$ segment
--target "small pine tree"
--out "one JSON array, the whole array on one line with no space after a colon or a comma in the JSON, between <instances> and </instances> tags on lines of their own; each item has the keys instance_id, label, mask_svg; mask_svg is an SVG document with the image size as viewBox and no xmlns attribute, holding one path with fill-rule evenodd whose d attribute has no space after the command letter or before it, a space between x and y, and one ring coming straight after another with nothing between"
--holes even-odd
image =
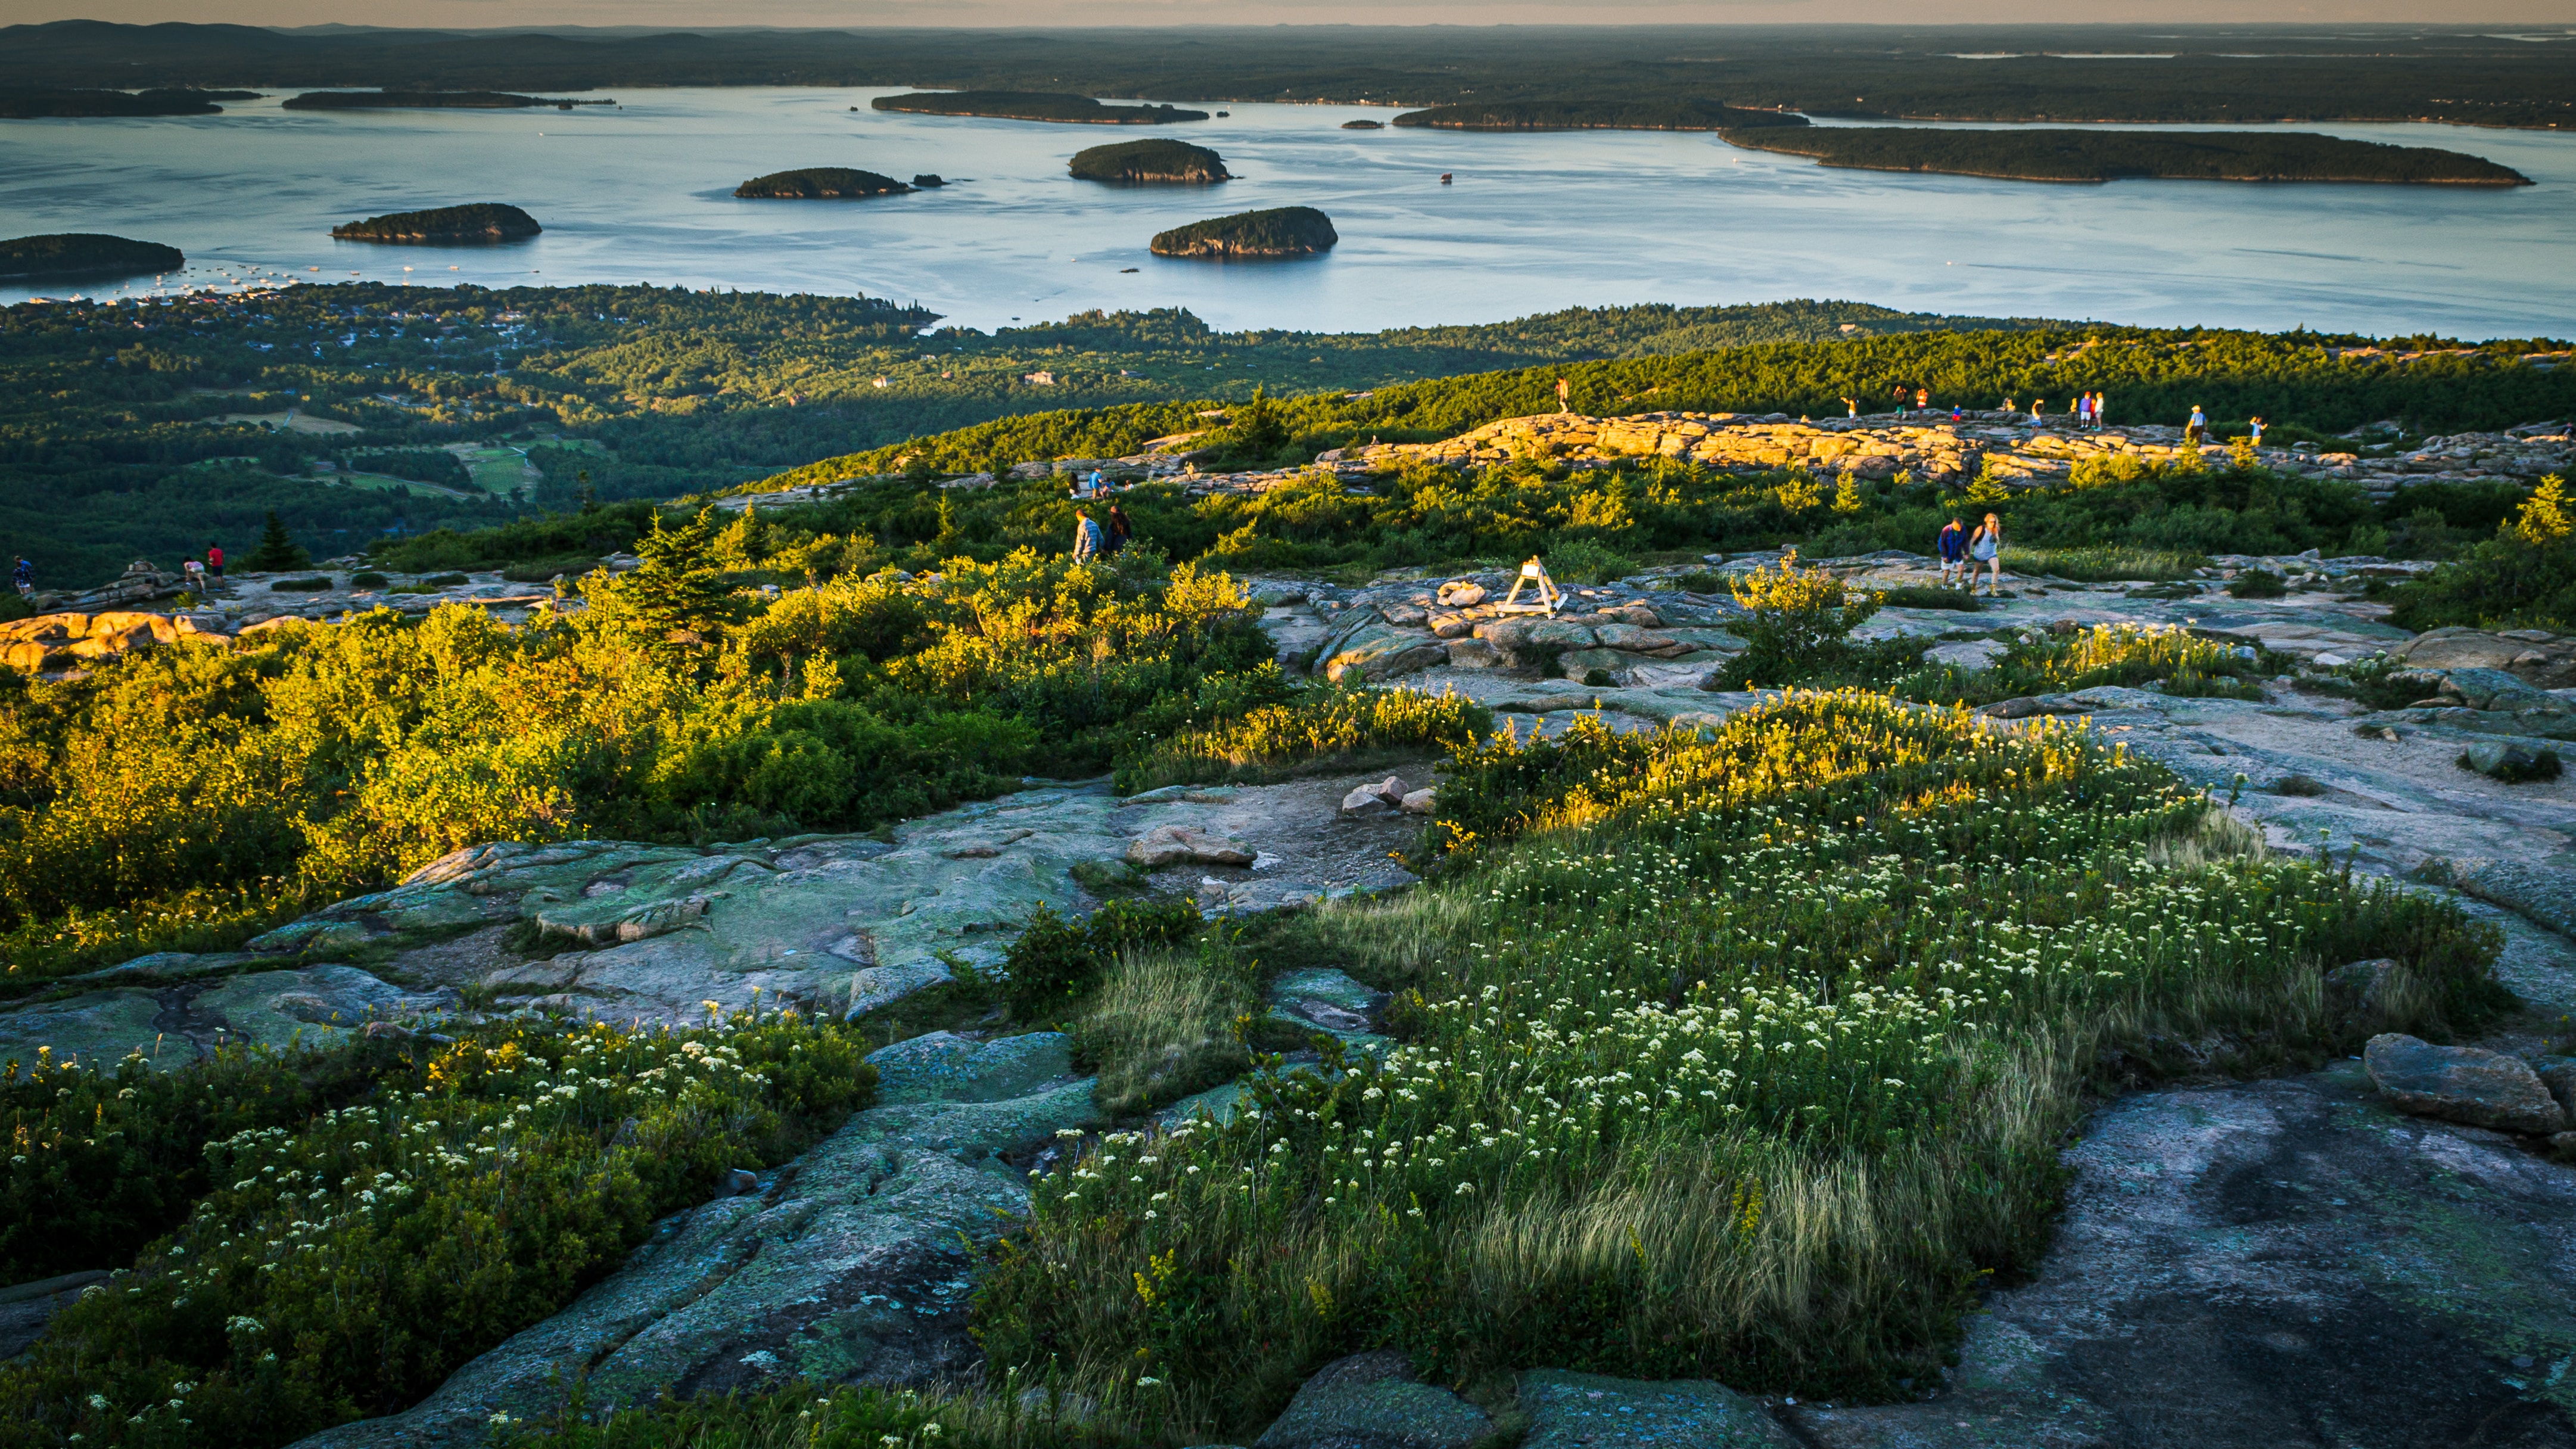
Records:
<instances>
[{"instance_id":1,"label":"small pine tree","mask_svg":"<svg viewBox=\"0 0 2576 1449\"><path fill-rule=\"evenodd\" d=\"M2252 437L2248 434L2233 439L2230 444L2229 457L2231 466L2240 471L2251 471L2259 465L2259 455Z\"/></svg>"},{"instance_id":2,"label":"small pine tree","mask_svg":"<svg viewBox=\"0 0 2576 1449\"><path fill-rule=\"evenodd\" d=\"M267 512L262 539L243 564L248 570L264 572L289 571L308 567L311 561L308 551L293 541L277 512L271 509Z\"/></svg>"},{"instance_id":3,"label":"small pine tree","mask_svg":"<svg viewBox=\"0 0 2576 1449\"><path fill-rule=\"evenodd\" d=\"M2544 477L2508 528L2510 533L2524 543L2539 546L2558 542L2569 537L2576 528L2567 515L2564 496L2564 478L2553 474Z\"/></svg>"},{"instance_id":4,"label":"small pine tree","mask_svg":"<svg viewBox=\"0 0 2576 1449\"><path fill-rule=\"evenodd\" d=\"M1849 515L1859 513L1865 506L1865 500L1860 487L1857 474L1847 471L1839 476L1831 508L1838 514Z\"/></svg>"},{"instance_id":5,"label":"small pine tree","mask_svg":"<svg viewBox=\"0 0 2576 1449\"><path fill-rule=\"evenodd\" d=\"M648 533L634 545L643 566L613 583L615 609L657 653L679 655L714 643L736 618L736 602L718 569L718 540L721 530L713 507L702 508L694 520L668 529L657 514Z\"/></svg>"}]
</instances>

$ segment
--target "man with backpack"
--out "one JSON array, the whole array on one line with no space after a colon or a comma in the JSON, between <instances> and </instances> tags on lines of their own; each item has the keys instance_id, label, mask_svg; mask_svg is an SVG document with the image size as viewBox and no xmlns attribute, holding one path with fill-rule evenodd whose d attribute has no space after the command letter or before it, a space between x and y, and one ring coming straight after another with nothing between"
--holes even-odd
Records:
<instances>
[{"instance_id":1,"label":"man with backpack","mask_svg":"<svg viewBox=\"0 0 2576 1449\"><path fill-rule=\"evenodd\" d=\"M1966 553L1966 536L1961 520L1955 517L1938 532L1936 546L1941 563L1941 582L1944 587L1950 586L1960 578Z\"/></svg>"}]
</instances>

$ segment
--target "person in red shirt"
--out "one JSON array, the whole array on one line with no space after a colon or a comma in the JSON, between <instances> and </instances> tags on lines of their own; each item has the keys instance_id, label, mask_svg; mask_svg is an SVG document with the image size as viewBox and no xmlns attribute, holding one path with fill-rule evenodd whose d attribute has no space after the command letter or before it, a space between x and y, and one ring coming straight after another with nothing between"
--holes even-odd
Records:
<instances>
[{"instance_id":1,"label":"person in red shirt","mask_svg":"<svg viewBox=\"0 0 2576 1449\"><path fill-rule=\"evenodd\" d=\"M222 578L224 571L224 555L219 545L210 542L207 549L206 568L209 576L216 579Z\"/></svg>"}]
</instances>

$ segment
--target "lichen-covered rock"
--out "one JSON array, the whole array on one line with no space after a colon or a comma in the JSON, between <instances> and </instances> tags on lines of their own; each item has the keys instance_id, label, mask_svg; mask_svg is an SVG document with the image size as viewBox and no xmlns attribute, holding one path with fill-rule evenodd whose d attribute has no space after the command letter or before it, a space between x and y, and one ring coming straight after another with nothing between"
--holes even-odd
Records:
<instances>
[{"instance_id":1,"label":"lichen-covered rock","mask_svg":"<svg viewBox=\"0 0 2576 1449\"><path fill-rule=\"evenodd\" d=\"M1798 1441L1755 1401L1708 1380L1640 1381L1560 1370L1533 1370L1518 1375L1517 1404L1529 1427L1521 1449L1571 1449L1615 1445L1628 1449L1797 1449Z\"/></svg>"},{"instance_id":2,"label":"lichen-covered rock","mask_svg":"<svg viewBox=\"0 0 2576 1449\"><path fill-rule=\"evenodd\" d=\"M1212 834L1186 825L1164 825L1146 833L1131 844L1125 857L1133 863L1151 868L1183 863L1210 865L1243 866L1251 864L1257 852L1242 840Z\"/></svg>"},{"instance_id":3,"label":"lichen-covered rock","mask_svg":"<svg viewBox=\"0 0 2576 1449\"><path fill-rule=\"evenodd\" d=\"M175 984L124 986L0 1010L0 1063L16 1060L32 1064L39 1048L50 1048L54 1061L79 1060L103 1066L136 1051L161 1070L186 1065L214 1046L233 1041L281 1048L295 1042L321 1046L376 1022L404 1022L453 1010L461 1003L451 989L412 992L346 965L327 964L296 970L275 970L177 980Z\"/></svg>"},{"instance_id":4,"label":"lichen-covered rock","mask_svg":"<svg viewBox=\"0 0 2576 1449\"><path fill-rule=\"evenodd\" d=\"M2472 1125L2543 1136L2570 1129L2569 1117L2533 1068L2520 1059L2480 1048L2435 1046L2409 1035L2387 1033L2372 1037L2364 1050L2365 1067L2384 1096L2400 1110Z\"/></svg>"},{"instance_id":5,"label":"lichen-covered rock","mask_svg":"<svg viewBox=\"0 0 2576 1449\"><path fill-rule=\"evenodd\" d=\"M1495 1430L1492 1419L1481 1409L1446 1390L1418 1382L1402 1354L1381 1349L1338 1360L1319 1371L1301 1387L1284 1413L1255 1441L1254 1449L1466 1449Z\"/></svg>"}]
</instances>

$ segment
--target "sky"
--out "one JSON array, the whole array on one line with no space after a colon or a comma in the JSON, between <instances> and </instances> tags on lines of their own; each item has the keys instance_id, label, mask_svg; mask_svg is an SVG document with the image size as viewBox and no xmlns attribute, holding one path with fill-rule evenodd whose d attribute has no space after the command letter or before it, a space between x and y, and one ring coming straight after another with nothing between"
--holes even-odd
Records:
<instances>
[{"instance_id":1,"label":"sky","mask_svg":"<svg viewBox=\"0 0 2576 1449\"><path fill-rule=\"evenodd\" d=\"M2576 0L2473 0L2453 8L2412 0L2086 0L2034 6L2026 0L1550 0L1546 3L1499 3L1495 0L1014 0L738 0L717 8L698 0L218 0L0 0L0 24L77 18L143 23L182 21L284 26L332 24L452 28L581 26L701 29L722 26L1151 26L1288 23L1379 25L1841 23L1967 24L2168 23L2412 23L2576 28Z\"/></svg>"}]
</instances>

